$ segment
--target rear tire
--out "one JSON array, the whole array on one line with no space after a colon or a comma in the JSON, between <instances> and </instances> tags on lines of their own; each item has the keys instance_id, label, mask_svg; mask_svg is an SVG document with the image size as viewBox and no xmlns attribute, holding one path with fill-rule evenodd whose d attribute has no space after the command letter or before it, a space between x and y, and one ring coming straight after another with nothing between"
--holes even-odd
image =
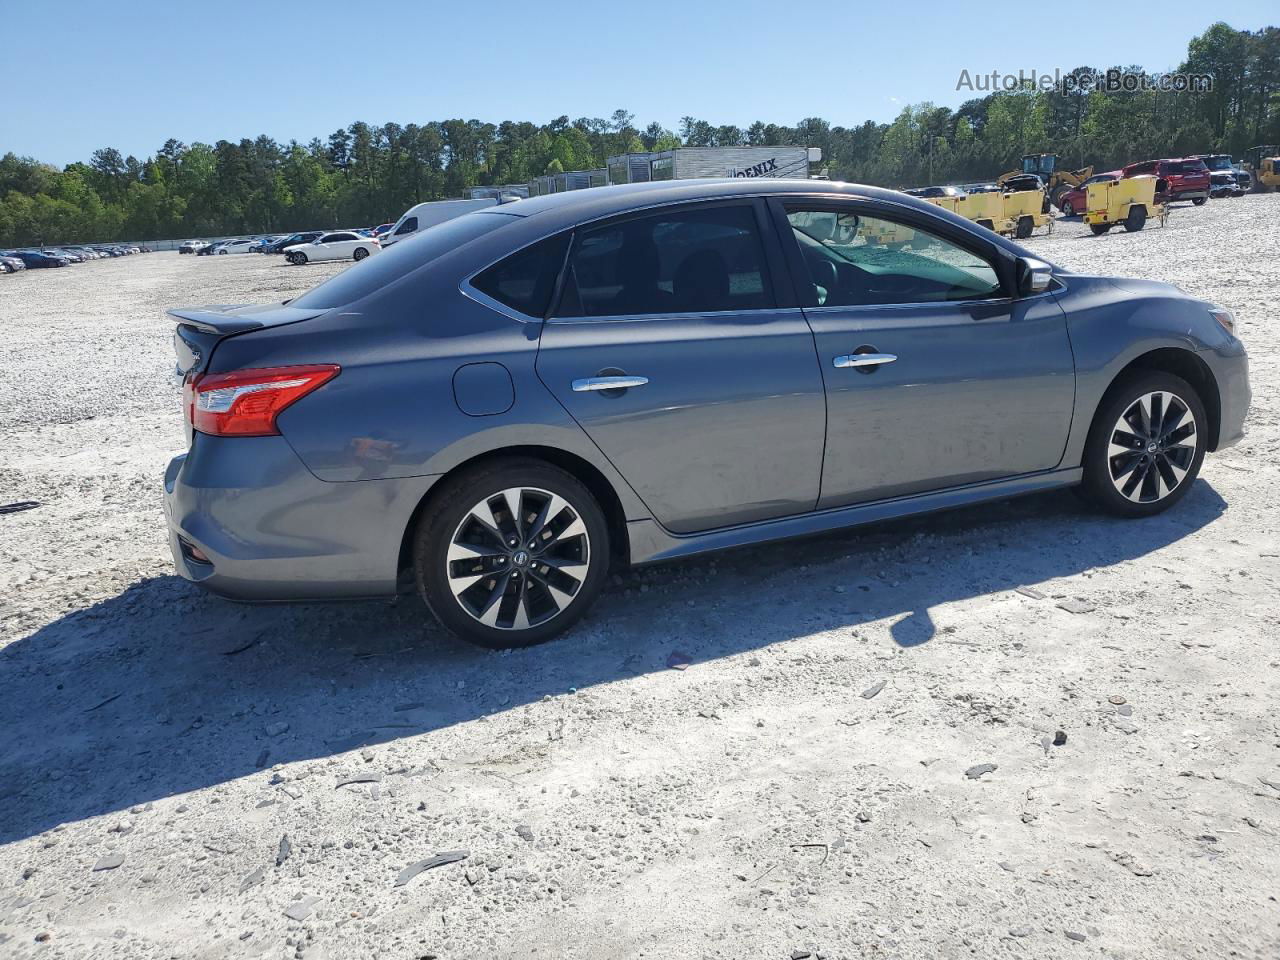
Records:
<instances>
[{"instance_id":1,"label":"rear tire","mask_svg":"<svg viewBox=\"0 0 1280 960\"><path fill-rule=\"evenodd\" d=\"M1112 386L1097 410L1085 445L1081 491L1087 500L1106 511L1127 518L1151 516L1171 507L1187 493L1198 475L1206 449L1208 419L1201 399L1189 382L1165 372L1139 373Z\"/></svg>"},{"instance_id":2,"label":"rear tire","mask_svg":"<svg viewBox=\"0 0 1280 960\"><path fill-rule=\"evenodd\" d=\"M1064 216L1068 217L1072 217L1076 214L1070 199L1063 202L1061 210Z\"/></svg>"},{"instance_id":3,"label":"rear tire","mask_svg":"<svg viewBox=\"0 0 1280 960\"><path fill-rule=\"evenodd\" d=\"M1192 203L1196 206L1202 206L1207 202L1207 198L1203 197L1199 197L1197 198L1193 198Z\"/></svg>"},{"instance_id":4,"label":"rear tire","mask_svg":"<svg viewBox=\"0 0 1280 960\"><path fill-rule=\"evenodd\" d=\"M433 495L414 532L414 570L418 590L429 609L447 629L469 642L492 649L525 647L549 640L573 626L599 594L607 574L610 556L609 530L603 510L587 487L566 471L536 459L510 457L486 463L447 479Z\"/></svg>"},{"instance_id":5,"label":"rear tire","mask_svg":"<svg viewBox=\"0 0 1280 960\"><path fill-rule=\"evenodd\" d=\"M1025 239L1031 236L1034 228L1034 220L1029 216L1022 216L1017 223L1015 233L1017 239Z\"/></svg>"},{"instance_id":6,"label":"rear tire","mask_svg":"<svg viewBox=\"0 0 1280 960\"><path fill-rule=\"evenodd\" d=\"M1131 206L1124 222L1124 229L1128 232L1137 232L1143 229L1147 220L1147 212L1145 206L1136 204Z\"/></svg>"},{"instance_id":7,"label":"rear tire","mask_svg":"<svg viewBox=\"0 0 1280 960\"><path fill-rule=\"evenodd\" d=\"M1113 225L1108 223L1106 224L1091 224L1090 229L1095 236L1099 236L1108 233L1112 226Z\"/></svg>"},{"instance_id":8,"label":"rear tire","mask_svg":"<svg viewBox=\"0 0 1280 960\"><path fill-rule=\"evenodd\" d=\"M358 262L369 256L369 251L363 247L358 247L353 252L353 260Z\"/></svg>"}]
</instances>

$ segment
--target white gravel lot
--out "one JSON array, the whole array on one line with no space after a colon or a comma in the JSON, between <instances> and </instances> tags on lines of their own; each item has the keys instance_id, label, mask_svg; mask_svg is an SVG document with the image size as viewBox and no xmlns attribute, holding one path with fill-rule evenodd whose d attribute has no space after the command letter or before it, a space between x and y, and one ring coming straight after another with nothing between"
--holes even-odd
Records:
<instances>
[{"instance_id":1,"label":"white gravel lot","mask_svg":"<svg viewBox=\"0 0 1280 960\"><path fill-rule=\"evenodd\" d=\"M0 278L0 504L35 499L41 507L0 518L0 957L176 957L933 958L982 957L1273 958L1280 954L1280 593L1280 257L1280 195L1179 206L1166 229L1093 238L1075 221L1027 245L1069 268L1171 281L1235 310L1251 352L1254 403L1244 444L1209 459L1194 491L1172 512L1135 524L1095 516L1067 492L627 573L568 638L521 653L484 653L444 635L418 603L243 607L207 597L172 574L159 502L163 465L183 439L166 306L286 299L341 266L289 267L278 258L145 255ZM451 850L467 855L395 885L404 867ZM693 661L686 671L666 666L673 652Z\"/></svg>"}]
</instances>

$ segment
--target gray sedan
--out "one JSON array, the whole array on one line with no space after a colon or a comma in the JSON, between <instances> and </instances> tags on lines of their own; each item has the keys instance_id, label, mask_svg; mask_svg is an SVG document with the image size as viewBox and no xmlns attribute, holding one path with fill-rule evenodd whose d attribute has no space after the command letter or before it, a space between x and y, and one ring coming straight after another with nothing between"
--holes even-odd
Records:
<instances>
[{"instance_id":1,"label":"gray sedan","mask_svg":"<svg viewBox=\"0 0 1280 960\"><path fill-rule=\"evenodd\" d=\"M653 183L563 193L490 208L433 227L282 305L178 308L175 345L185 384L189 449L167 467L165 503L177 571L224 597L251 601L386 596L414 586L443 625L477 643L498 648L540 642L569 628L597 596L612 563L642 564L1060 487L1077 487L1098 507L1125 518L1146 517L1173 506L1191 488L1205 454L1239 441L1250 397L1246 354L1228 312L1162 283L1070 274L971 222L898 192L827 182L738 180Z\"/></svg>"}]
</instances>

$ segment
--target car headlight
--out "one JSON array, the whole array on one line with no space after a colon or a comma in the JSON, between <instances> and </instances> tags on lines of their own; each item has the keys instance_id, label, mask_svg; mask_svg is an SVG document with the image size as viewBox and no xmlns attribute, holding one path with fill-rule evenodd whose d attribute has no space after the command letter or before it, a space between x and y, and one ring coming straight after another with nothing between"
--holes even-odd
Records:
<instances>
[{"instance_id":1,"label":"car headlight","mask_svg":"<svg viewBox=\"0 0 1280 960\"><path fill-rule=\"evenodd\" d=\"M1210 313L1214 318L1224 329L1228 334L1234 336L1236 331L1236 325L1234 316L1230 311L1216 307L1210 310Z\"/></svg>"}]
</instances>

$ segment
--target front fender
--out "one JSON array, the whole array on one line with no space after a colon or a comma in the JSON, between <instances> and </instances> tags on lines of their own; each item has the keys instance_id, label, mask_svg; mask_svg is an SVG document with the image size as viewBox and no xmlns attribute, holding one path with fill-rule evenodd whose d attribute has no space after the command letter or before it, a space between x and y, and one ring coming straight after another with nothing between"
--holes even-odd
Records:
<instances>
[{"instance_id":1,"label":"front fender","mask_svg":"<svg viewBox=\"0 0 1280 960\"><path fill-rule=\"evenodd\" d=\"M1054 295L1065 312L1076 364L1076 407L1063 465L1079 467L1093 417L1107 391L1125 369L1141 357L1156 350L1171 349L1185 352L1212 379L1216 379L1211 366L1199 355L1206 351L1228 351L1235 342L1209 314L1209 305L1187 296L1172 286L1155 282L1063 275L1064 289Z\"/></svg>"}]
</instances>

